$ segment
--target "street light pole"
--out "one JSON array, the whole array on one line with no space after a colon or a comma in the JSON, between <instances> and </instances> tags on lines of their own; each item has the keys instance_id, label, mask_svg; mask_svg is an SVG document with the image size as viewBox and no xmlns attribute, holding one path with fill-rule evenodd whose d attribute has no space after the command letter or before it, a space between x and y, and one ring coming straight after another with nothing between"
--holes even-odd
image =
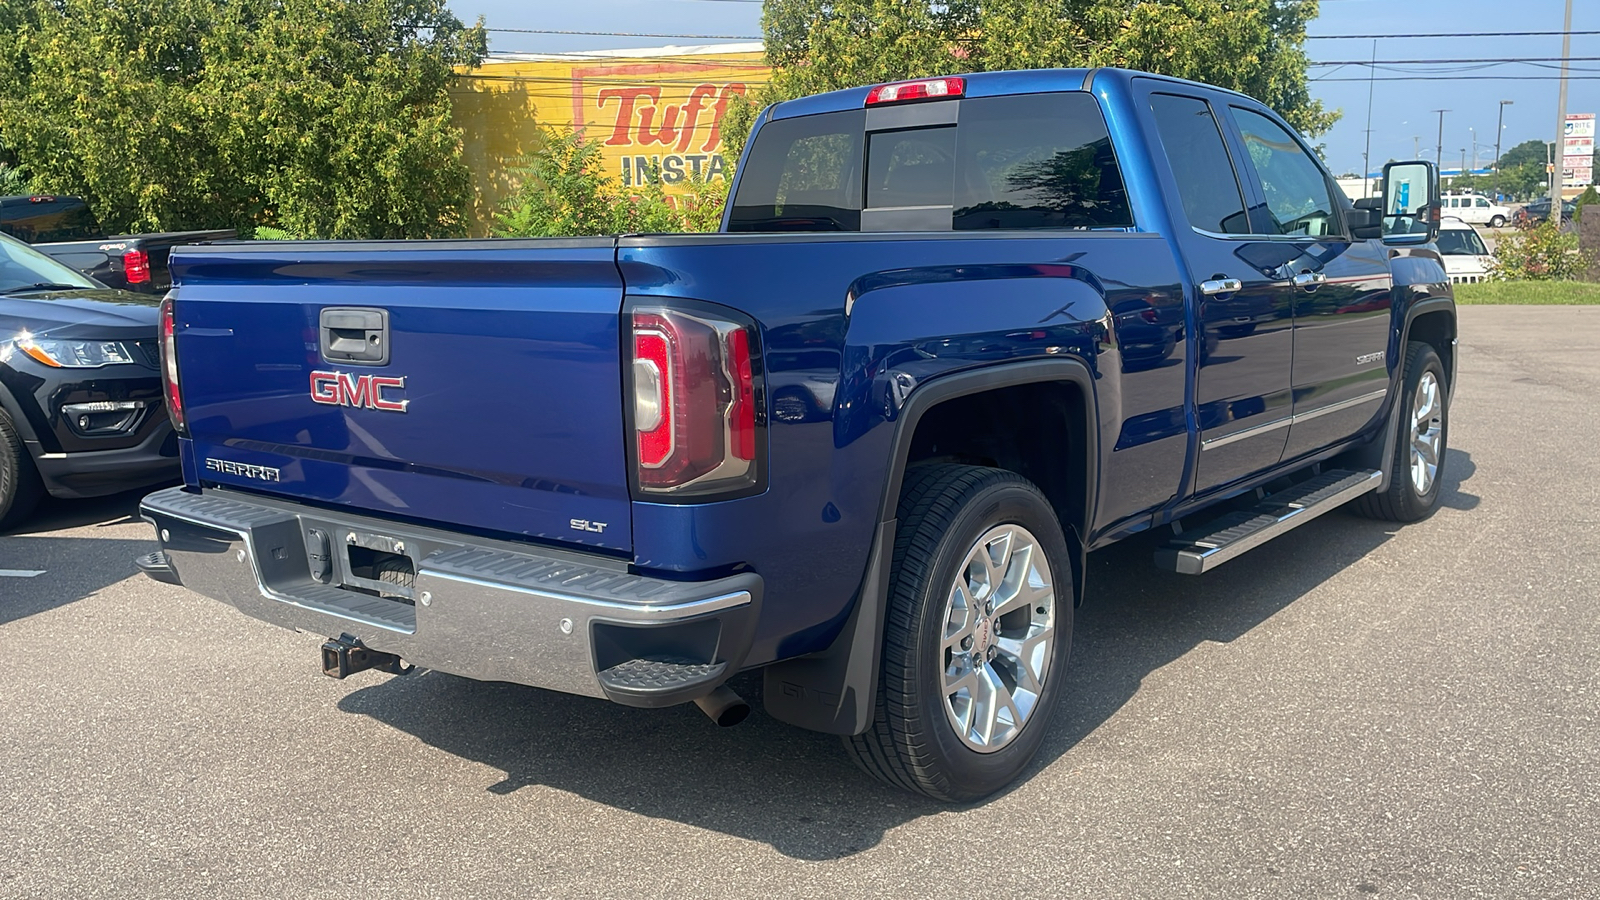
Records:
<instances>
[{"instance_id":1,"label":"street light pole","mask_svg":"<svg viewBox=\"0 0 1600 900\"><path fill-rule=\"evenodd\" d=\"M1370 140L1372 131L1371 124L1376 61L1377 40L1374 40L1372 50L1372 64L1369 68L1369 100L1367 114L1367 125L1365 133L1365 143L1363 157L1363 199L1368 196L1371 182L1370 177L1371 168L1370 163Z\"/></svg>"},{"instance_id":2,"label":"street light pole","mask_svg":"<svg viewBox=\"0 0 1600 900\"><path fill-rule=\"evenodd\" d=\"M1499 104L1499 113L1496 132L1494 169L1494 201L1499 202L1499 185L1501 138L1503 127L1503 115L1505 106L1515 104L1510 100L1501 100Z\"/></svg>"},{"instance_id":3,"label":"street light pole","mask_svg":"<svg viewBox=\"0 0 1600 900\"><path fill-rule=\"evenodd\" d=\"M1436 148L1436 164L1442 170L1442 141L1443 119L1445 113L1452 111L1447 109L1434 110L1439 116L1438 134Z\"/></svg>"},{"instance_id":4,"label":"street light pole","mask_svg":"<svg viewBox=\"0 0 1600 900\"><path fill-rule=\"evenodd\" d=\"M1568 85L1568 73L1572 24L1572 0L1566 0L1560 83L1558 98L1558 120L1556 133L1558 148L1554 154L1555 160L1550 172L1551 220L1559 228L1562 219L1561 194L1565 146L1566 109Z\"/></svg>"}]
</instances>

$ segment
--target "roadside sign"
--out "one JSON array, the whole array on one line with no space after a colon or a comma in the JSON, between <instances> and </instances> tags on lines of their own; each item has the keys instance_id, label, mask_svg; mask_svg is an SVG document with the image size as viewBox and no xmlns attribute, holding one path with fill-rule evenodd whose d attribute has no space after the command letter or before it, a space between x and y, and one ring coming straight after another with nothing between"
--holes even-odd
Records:
<instances>
[{"instance_id":1,"label":"roadside sign","mask_svg":"<svg viewBox=\"0 0 1600 900\"><path fill-rule=\"evenodd\" d=\"M1596 116L1592 113L1568 114L1565 120L1562 164L1563 186L1571 188L1585 187L1592 183L1592 166L1595 149L1596 127Z\"/></svg>"}]
</instances>

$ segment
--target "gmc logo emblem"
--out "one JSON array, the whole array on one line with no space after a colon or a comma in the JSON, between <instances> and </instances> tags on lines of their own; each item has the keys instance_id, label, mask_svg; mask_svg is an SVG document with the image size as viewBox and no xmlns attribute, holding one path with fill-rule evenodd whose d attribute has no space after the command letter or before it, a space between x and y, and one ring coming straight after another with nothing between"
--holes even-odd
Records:
<instances>
[{"instance_id":1,"label":"gmc logo emblem","mask_svg":"<svg viewBox=\"0 0 1600 900\"><path fill-rule=\"evenodd\" d=\"M405 378L365 374L359 375L328 371L313 371L310 376L310 397L315 403L405 413L410 400L402 399L389 399L384 396L385 389L402 390L405 385Z\"/></svg>"}]
</instances>

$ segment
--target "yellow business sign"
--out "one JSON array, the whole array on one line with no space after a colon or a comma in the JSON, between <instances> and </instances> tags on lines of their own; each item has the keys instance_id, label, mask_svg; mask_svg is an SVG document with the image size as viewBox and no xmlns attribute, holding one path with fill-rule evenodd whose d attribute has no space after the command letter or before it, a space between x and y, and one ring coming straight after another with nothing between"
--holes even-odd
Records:
<instances>
[{"instance_id":1,"label":"yellow business sign","mask_svg":"<svg viewBox=\"0 0 1600 900\"><path fill-rule=\"evenodd\" d=\"M527 157L539 147L541 126L571 127L600 146L609 174L625 187L658 180L669 192L696 175L709 181L723 179L732 161L723 157L722 121L731 101L766 82L768 71L759 45L726 45L714 48L668 48L605 53L498 57L462 74L452 89L455 122L464 132L465 156L474 178L473 233L484 235L499 203L514 189Z\"/></svg>"}]
</instances>

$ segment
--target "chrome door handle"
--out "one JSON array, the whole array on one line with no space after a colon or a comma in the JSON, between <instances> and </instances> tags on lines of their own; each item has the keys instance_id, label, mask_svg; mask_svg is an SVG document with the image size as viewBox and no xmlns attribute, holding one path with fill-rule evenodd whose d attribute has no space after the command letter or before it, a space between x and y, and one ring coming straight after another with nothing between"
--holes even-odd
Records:
<instances>
[{"instance_id":1,"label":"chrome door handle","mask_svg":"<svg viewBox=\"0 0 1600 900\"><path fill-rule=\"evenodd\" d=\"M1295 286L1312 290L1326 281L1326 277L1323 273L1317 272L1304 272L1293 276L1293 280Z\"/></svg>"},{"instance_id":2,"label":"chrome door handle","mask_svg":"<svg viewBox=\"0 0 1600 900\"><path fill-rule=\"evenodd\" d=\"M1201 292L1206 295L1212 295L1234 293L1242 290L1242 282L1235 278L1223 278L1203 281L1200 285Z\"/></svg>"}]
</instances>

